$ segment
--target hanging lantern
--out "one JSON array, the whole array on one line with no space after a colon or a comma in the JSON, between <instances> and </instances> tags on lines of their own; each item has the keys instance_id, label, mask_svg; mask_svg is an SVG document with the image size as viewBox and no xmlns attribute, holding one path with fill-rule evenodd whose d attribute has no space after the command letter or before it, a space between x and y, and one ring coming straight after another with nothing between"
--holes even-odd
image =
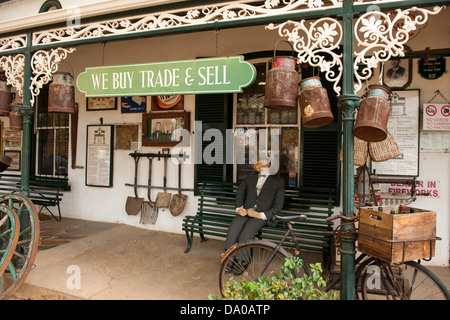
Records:
<instances>
[{"instance_id":1,"label":"hanging lantern","mask_svg":"<svg viewBox=\"0 0 450 320\"><path fill-rule=\"evenodd\" d=\"M12 103L11 106L11 111L9 112L10 128L11 131L21 131L23 128L23 116L20 110L21 105L23 104L16 103Z\"/></svg>"},{"instance_id":2,"label":"hanging lantern","mask_svg":"<svg viewBox=\"0 0 450 320\"><path fill-rule=\"evenodd\" d=\"M53 75L53 82L49 85L48 104L48 112L67 113L75 113L75 91L74 87L71 83L73 78L70 73L58 72Z\"/></svg>"},{"instance_id":3,"label":"hanging lantern","mask_svg":"<svg viewBox=\"0 0 450 320\"><path fill-rule=\"evenodd\" d=\"M6 84L6 79L3 71L1 74L0 72L0 116L8 116L11 109L10 110L10 105L12 101L14 98L14 93L11 92L11 87Z\"/></svg>"},{"instance_id":4,"label":"hanging lantern","mask_svg":"<svg viewBox=\"0 0 450 320\"><path fill-rule=\"evenodd\" d=\"M292 46L287 40L278 40L275 46L274 56L271 62L271 70L269 70L266 76L265 95L264 107L274 109L292 109L297 108L298 82L299 75L295 68L296 64L296 59L292 56L276 57L276 49L278 42L283 41L288 43L292 49L292 54L294 50Z\"/></svg>"},{"instance_id":5,"label":"hanging lantern","mask_svg":"<svg viewBox=\"0 0 450 320\"><path fill-rule=\"evenodd\" d=\"M302 124L308 128L322 127L334 121L334 117L331 111L331 108L326 89L322 87L321 82L319 77L312 77L302 80L299 84L301 91L299 97L299 105L302 116Z\"/></svg>"},{"instance_id":6,"label":"hanging lantern","mask_svg":"<svg viewBox=\"0 0 450 320\"><path fill-rule=\"evenodd\" d=\"M353 131L354 136L364 141L375 142L383 141L387 136L388 131L387 126L388 121L391 111L391 97L392 93L390 89L383 85L369 85L369 86L361 100Z\"/></svg>"}]
</instances>

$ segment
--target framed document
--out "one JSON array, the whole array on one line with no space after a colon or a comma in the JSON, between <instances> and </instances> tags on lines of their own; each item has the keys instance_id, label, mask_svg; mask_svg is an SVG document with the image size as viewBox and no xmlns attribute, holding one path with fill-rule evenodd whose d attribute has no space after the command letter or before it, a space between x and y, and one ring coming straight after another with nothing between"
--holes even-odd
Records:
<instances>
[{"instance_id":1,"label":"framed document","mask_svg":"<svg viewBox=\"0 0 450 320\"><path fill-rule=\"evenodd\" d=\"M87 125L86 161L85 182L86 186L108 187L112 187L113 165L113 149L114 125Z\"/></svg>"},{"instance_id":2,"label":"framed document","mask_svg":"<svg viewBox=\"0 0 450 320\"><path fill-rule=\"evenodd\" d=\"M394 176L408 176L417 177L419 174L419 89L409 90L393 91L392 108L392 112L387 125L388 130L396 142L400 151L400 155L396 158L380 162L376 162L372 161L371 167L374 174Z\"/></svg>"}]
</instances>

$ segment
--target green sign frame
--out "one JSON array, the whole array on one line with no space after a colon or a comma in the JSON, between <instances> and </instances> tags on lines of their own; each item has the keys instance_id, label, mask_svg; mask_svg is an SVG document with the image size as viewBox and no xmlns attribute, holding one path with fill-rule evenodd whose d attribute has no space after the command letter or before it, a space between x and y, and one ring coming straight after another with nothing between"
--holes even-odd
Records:
<instances>
[{"instance_id":1,"label":"green sign frame","mask_svg":"<svg viewBox=\"0 0 450 320\"><path fill-rule=\"evenodd\" d=\"M141 64L96 67L88 68L77 77L77 89L88 97L127 96L148 95L195 94L218 93L229 93L242 92L243 88L251 85L256 80L256 69L252 64L245 61L243 56L233 56L229 57L220 57Z\"/></svg>"}]
</instances>

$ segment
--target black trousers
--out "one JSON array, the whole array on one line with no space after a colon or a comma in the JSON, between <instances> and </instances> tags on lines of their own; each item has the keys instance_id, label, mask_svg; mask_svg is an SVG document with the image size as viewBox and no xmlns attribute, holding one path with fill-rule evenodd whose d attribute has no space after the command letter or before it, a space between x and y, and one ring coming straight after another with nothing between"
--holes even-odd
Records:
<instances>
[{"instance_id":1,"label":"black trousers","mask_svg":"<svg viewBox=\"0 0 450 320\"><path fill-rule=\"evenodd\" d=\"M266 220L259 219L245 216L236 215L233 219L229 227L225 244L225 250L227 250L236 243L241 242L248 240L253 239L261 228L266 224ZM243 260L247 260L244 256L238 257Z\"/></svg>"}]
</instances>

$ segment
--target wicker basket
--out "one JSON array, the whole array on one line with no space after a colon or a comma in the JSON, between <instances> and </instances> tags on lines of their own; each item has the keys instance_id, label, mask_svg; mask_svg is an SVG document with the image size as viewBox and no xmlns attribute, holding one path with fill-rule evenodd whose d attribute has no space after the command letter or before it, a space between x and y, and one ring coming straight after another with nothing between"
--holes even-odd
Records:
<instances>
[{"instance_id":1,"label":"wicker basket","mask_svg":"<svg viewBox=\"0 0 450 320\"><path fill-rule=\"evenodd\" d=\"M387 136L385 140L378 142L369 142L369 152L370 156L373 161L378 162L389 160L394 158L400 155L400 151L396 142L389 132L387 132Z\"/></svg>"},{"instance_id":2,"label":"wicker basket","mask_svg":"<svg viewBox=\"0 0 450 320\"><path fill-rule=\"evenodd\" d=\"M356 137L354 137L354 165L358 166L362 166L366 163L368 155L368 142L360 139ZM343 147L341 147L340 158L341 163L343 160Z\"/></svg>"}]
</instances>

